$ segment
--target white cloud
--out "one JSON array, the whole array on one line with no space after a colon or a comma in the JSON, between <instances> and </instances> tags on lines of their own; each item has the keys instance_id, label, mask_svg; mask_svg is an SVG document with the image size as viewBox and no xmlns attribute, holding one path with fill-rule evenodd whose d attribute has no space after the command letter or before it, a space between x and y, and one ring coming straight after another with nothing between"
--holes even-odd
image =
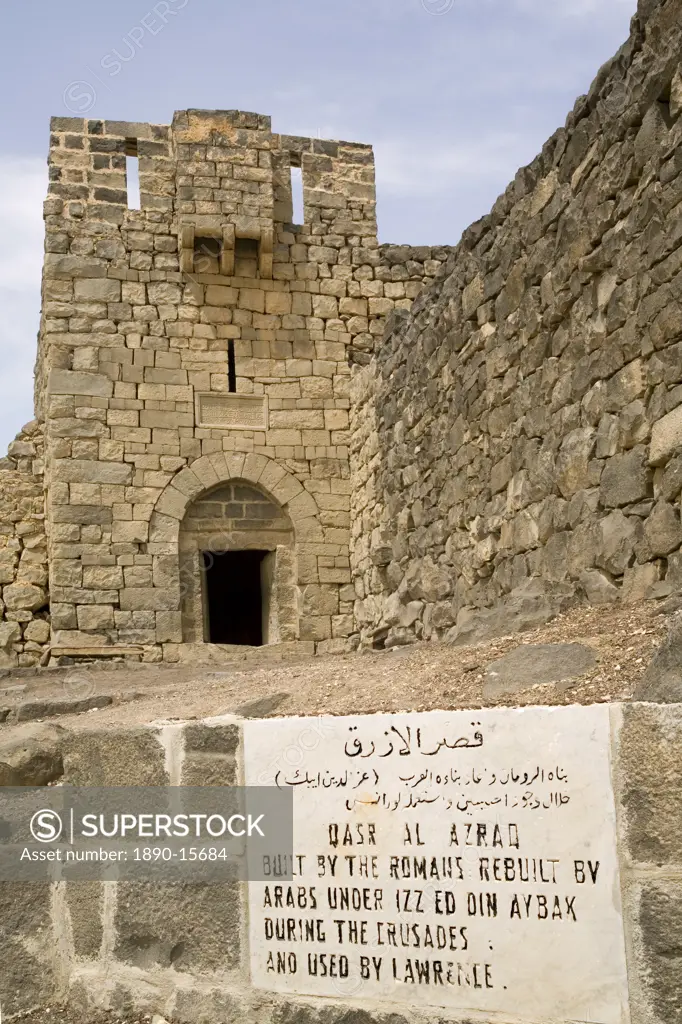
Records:
<instances>
[{"instance_id":1,"label":"white cloud","mask_svg":"<svg viewBox=\"0 0 682 1024\"><path fill-rule=\"evenodd\" d=\"M509 132L503 132L482 137L474 141L465 141L461 143L436 145L431 141L426 152L416 139L386 140L375 144L378 193L407 196L433 195L454 187L466 180L479 181L483 179L498 180L502 168L521 166L527 158L529 137Z\"/></svg>"},{"instance_id":2,"label":"white cloud","mask_svg":"<svg viewBox=\"0 0 682 1024\"><path fill-rule=\"evenodd\" d=\"M634 14L637 6L637 0L510 0L484 0L453 0L453 5L464 7L476 5L480 10L481 5L499 10L503 6L509 11L540 18L544 21L561 21L568 18L584 17L608 19L613 16L622 17L624 12Z\"/></svg>"},{"instance_id":3,"label":"white cloud","mask_svg":"<svg viewBox=\"0 0 682 1024\"><path fill-rule=\"evenodd\" d=\"M504 14L519 12L525 14L540 15L547 20L559 20L567 17L600 15L605 17L628 9L634 14L638 0L353 0L353 17L363 16L368 23L380 16L393 21L397 18L409 19L424 13L441 18L456 17L458 13L481 15L481 9Z\"/></svg>"},{"instance_id":4,"label":"white cloud","mask_svg":"<svg viewBox=\"0 0 682 1024\"><path fill-rule=\"evenodd\" d=\"M636 9L636 0L557 0L553 3L546 0L515 0L514 7L524 13L540 14L557 19L572 17L579 17L592 16L596 14L607 17L611 14L619 15L625 10L634 14Z\"/></svg>"},{"instance_id":5,"label":"white cloud","mask_svg":"<svg viewBox=\"0 0 682 1024\"><path fill-rule=\"evenodd\" d=\"M33 417L33 373L40 308L40 282L43 253L42 202L47 190L47 173L44 161L3 156L0 160L0 310L0 456L25 422Z\"/></svg>"}]
</instances>

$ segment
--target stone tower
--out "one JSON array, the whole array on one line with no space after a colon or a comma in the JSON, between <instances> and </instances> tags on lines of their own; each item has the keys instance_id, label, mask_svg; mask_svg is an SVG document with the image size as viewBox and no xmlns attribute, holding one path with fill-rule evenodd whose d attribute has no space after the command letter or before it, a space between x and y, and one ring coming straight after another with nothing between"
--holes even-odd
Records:
<instances>
[{"instance_id":1,"label":"stone tower","mask_svg":"<svg viewBox=\"0 0 682 1024\"><path fill-rule=\"evenodd\" d=\"M29 666L59 655L142 655L147 661L197 656L197 643L260 645L307 643L311 650L338 651L356 643L354 608L366 597L363 582L352 587L349 554L351 490L361 495L354 530L362 544L367 497L365 466L350 486L350 379L353 364L369 363L393 308L407 309L449 255L445 248L377 245L373 156L371 146L272 134L269 117L245 112L188 110L176 113L171 126L55 117L51 124L42 317L36 371L35 420L25 426L0 462L0 667ZM293 175L302 186L303 224L293 224Z\"/></svg>"},{"instance_id":2,"label":"stone tower","mask_svg":"<svg viewBox=\"0 0 682 1024\"><path fill-rule=\"evenodd\" d=\"M275 135L268 117L243 112L190 110L176 113L171 126L57 118L52 121L46 255L37 379L37 417L45 420L46 504L52 645L64 650L103 645L171 645L217 639L224 643L314 641L334 650L353 631L349 563L349 349L358 335L369 334L370 300L352 274L377 247L373 155L369 146ZM291 167L302 169L305 225L292 225ZM129 209L126 167L139 160L140 209Z\"/></svg>"},{"instance_id":3,"label":"stone tower","mask_svg":"<svg viewBox=\"0 0 682 1024\"><path fill-rule=\"evenodd\" d=\"M52 653L144 649L148 658L178 659L179 645L203 643L271 644L305 641L324 651L345 650L354 628L349 556L349 387L352 362L367 362L392 308L407 307L445 259L445 250L378 245L375 210L374 161L371 146L272 134L269 117L245 112L188 110L176 113L171 126L66 118L52 119L42 315L36 378L36 439L45 458L45 526L49 580L33 581L15 598L51 624ZM293 225L292 168L302 177L304 224ZM15 549L6 579L16 587L25 552L9 530ZM14 643L20 665L35 663L41 644L28 647ZM136 204L130 190L132 162L137 161L141 197ZM4 461L16 472L43 463ZM36 449L36 444L22 434L15 447Z\"/></svg>"}]
</instances>

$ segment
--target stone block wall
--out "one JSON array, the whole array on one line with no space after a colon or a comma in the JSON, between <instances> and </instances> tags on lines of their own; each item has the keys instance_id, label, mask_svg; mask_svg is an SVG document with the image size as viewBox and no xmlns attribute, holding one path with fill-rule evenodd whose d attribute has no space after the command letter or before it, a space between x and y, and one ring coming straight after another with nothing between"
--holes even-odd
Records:
<instances>
[{"instance_id":1,"label":"stone block wall","mask_svg":"<svg viewBox=\"0 0 682 1024\"><path fill-rule=\"evenodd\" d=\"M458 636L477 609L486 609L537 576L567 598L603 602L664 596L682 585L682 528L680 524L682 426L682 3L678 0L641 3L628 42L599 73L592 86L531 165L521 169L490 214L469 228L430 288L423 289L410 312L395 311L373 361L354 373L352 397L352 542L356 623L363 641L407 642L415 638Z\"/></svg>"},{"instance_id":2,"label":"stone block wall","mask_svg":"<svg viewBox=\"0 0 682 1024\"><path fill-rule=\"evenodd\" d=\"M43 484L43 434L41 425L33 421L24 427L9 447L7 457L0 461L0 668L29 667L36 665L44 655L50 635L47 583L48 576Z\"/></svg>"},{"instance_id":3,"label":"stone block wall","mask_svg":"<svg viewBox=\"0 0 682 1024\"><path fill-rule=\"evenodd\" d=\"M467 230L458 247L378 245L376 230L373 156L370 146L273 134L267 116L236 111L180 111L169 126L55 117L52 123L42 318L36 378L37 433L44 437L48 581L25 555L20 585L36 587L15 611L40 616L3 632L8 663L32 664L41 657L49 606L52 645L63 650L134 645L148 659L177 659L179 645L195 640L179 552L183 520L192 503L220 484L254 486L291 525L293 543L283 547L272 632L334 652L356 644L461 635L476 614L539 578L565 603L585 599L594 603L667 596L682 584L680 361L681 330L680 253L682 54L679 0L642 0L630 38L530 166L522 169L488 216ZM293 225L291 167L302 168L305 225ZM128 208L127 159L139 160L141 210ZM19 549L9 508L5 562L17 569Z\"/></svg>"},{"instance_id":4,"label":"stone block wall","mask_svg":"<svg viewBox=\"0 0 682 1024\"><path fill-rule=\"evenodd\" d=\"M254 1020L271 1024L294 1020L312 1024L347 1021L433 1024L461 1020L463 1012L426 1007L416 990L411 1005L358 999L340 985L338 998L292 997L254 988L249 975L246 884L111 882L68 882L4 884L0 887L0 933L4 954L0 983L0 1001L8 1016L64 998L87 1020L94 1010L110 1009L119 1015L159 1013L172 1020L192 1022ZM635 704L611 706L612 758L631 1024L679 1024L682 1001L682 948L679 923L682 910L682 782L679 753L682 736L682 705ZM203 722L176 723L143 728L59 733L64 783L79 786L235 785L244 777L240 719L227 717ZM307 745L326 735L317 719L308 719L302 734Z\"/></svg>"},{"instance_id":5,"label":"stone block wall","mask_svg":"<svg viewBox=\"0 0 682 1024\"><path fill-rule=\"evenodd\" d=\"M144 648L146 659L177 658L177 645L193 638L183 633L183 588L178 550L181 521L193 501L218 484L243 482L276 503L293 528L292 565L286 571L297 593L280 614L288 638L312 642L329 651L344 649L353 630L349 553L349 364L366 360L382 335L386 314L396 306L406 308L445 256L441 250L377 246L373 156L370 146L272 134L269 117L236 111L177 112L171 126L64 118L53 118L50 152L50 193L45 205L46 235L42 320L37 373L37 415L45 421L47 522L52 643L61 650L132 644ZM291 167L302 167L306 224L292 225ZM139 160L141 210L129 209L125 162Z\"/></svg>"},{"instance_id":6,"label":"stone block wall","mask_svg":"<svg viewBox=\"0 0 682 1024\"><path fill-rule=\"evenodd\" d=\"M427 285L431 284L454 248L450 246L415 246L384 244L373 250L365 251L362 255L363 264L356 273L360 283L361 294L368 297L369 320L365 322L364 318L353 324L359 331L353 335L349 354L351 362L358 365L368 365L372 356L381 346L387 317L396 309L409 310L414 300Z\"/></svg>"},{"instance_id":7,"label":"stone block wall","mask_svg":"<svg viewBox=\"0 0 682 1024\"><path fill-rule=\"evenodd\" d=\"M62 651L132 645L145 650L145 658L176 657L177 644L195 640L196 622L183 628L183 609L201 600L195 572L184 574L179 555L181 521L193 502L218 485L254 487L292 535L279 556L281 603L275 635L341 650L353 631L348 544L350 491L348 441L350 365L368 361L383 333L386 315L395 307L407 309L447 256L445 248L378 246L374 216L373 154L369 146L273 135L268 117L235 111L184 111L169 126L59 118L52 121L41 328L35 383L37 420L25 427L0 465L0 655L4 667L35 665L52 645ZM306 225L292 225L291 166L302 167ZM138 158L142 209L128 207L127 158ZM211 536L235 537L232 522L212 525Z\"/></svg>"},{"instance_id":8,"label":"stone block wall","mask_svg":"<svg viewBox=\"0 0 682 1024\"><path fill-rule=\"evenodd\" d=\"M46 418L47 481L53 639L58 646L136 644L150 648L183 642L178 549L179 524L190 502L213 485L241 478L262 488L288 510L297 530L297 582L334 584L336 604L296 625L298 637L334 645L348 632L348 612L338 593L348 581L348 369L339 303L346 290L343 269L350 266L349 244L374 235L372 154L368 147L328 145L328 154L308 140L285 140L271 134L267 117L236 112L186 112L177 114L172 127L54 119L53 128L41 347L41 407ZM273 221L278 158L289 163L295 150L303 165L310 225L296 228ZM128 210L124 161L133 149L139 158L142 209ZM258 428L230 403L235 386L237 395L255 397ZM239 259L241 241L257 247L257 260ZM223 414L215 418L215 399L222 400ZM198 397L213 399L213 406L201 407Z\"/></svg>"}]
</instances>

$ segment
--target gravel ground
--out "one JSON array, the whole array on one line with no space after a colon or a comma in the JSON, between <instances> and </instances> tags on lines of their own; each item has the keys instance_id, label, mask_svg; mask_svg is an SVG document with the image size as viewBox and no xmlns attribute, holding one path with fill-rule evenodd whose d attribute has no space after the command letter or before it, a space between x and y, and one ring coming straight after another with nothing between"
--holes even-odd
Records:
<instances>
[{"instance_id":1,"label":"gravel ground","mask_svg":"<svg viewBox=\"0 0 682 1024\"><path fill-rule=\"evenodd\" d=\"M103 1012L95 1014L89 1014L86 1020L77 1012L63 1006L53 1005L10 1017L13 1024L172 1024L159 1016L143 1015L122 1016L109 1012Z\"/></svg>"},{"instance_id":2,"label":"gravel ground","mask_svg":"<svg viewBox=\"0 0 682 1024\"><path fill-rule=\"evenodd\" d=\"M142 724L161 719L193 719L235 711L249 701L284 694L275 715L368 713L386 711L470 708L505 705L597 703L630 699L636 685L666 633L670 621L656 605L646 604L614 609L577 608L537 630L468 647L426 643L386 652L310 658L254 665L244 661L203 668L137 665L101 668L86 665L24 677L17 673L0 680L0 707L38 699L71 699L98 694L113 694L116 702L109 707L55 719L66 727L84 729ZM570 684L532 686L514 695L488 701L483 698L484 671L490 663L523 644L579 642L593 647L597 653L596 667ZM16 1024L166 1024L148 1015L84 1014L56 1005L13 1017Z\"/></svg>"},{"instance_id":3,"label":"gravel ground","mask_svg":"<svg viewBox=\"0 0 682 1024\"><path fill-rule=\"evenodd\" d=\"M0 704L8 707L23 701L113 693L116 702L110 707L58 718L62 725L80 729L142 724L160 719L193 719L233 712L249 701L277 694L286 695L277 708L276 715L344 714L389 711L470 708L507 705L595 703L630 699L638 681L665 634L669 620L653 603L621 608L577 608L537 630L463 648L428 642L384 652L304 658L268 664L252 664L244 660L219 666L183 667L140 665L98 668L85 665L22 679L19 675L0 681ZM534 686L517 693L490 700L483 697L484 672L487 665L522 644L580 642L594 647L598 656L596 667L571 684Z\"/></svg>"}]
</instances>

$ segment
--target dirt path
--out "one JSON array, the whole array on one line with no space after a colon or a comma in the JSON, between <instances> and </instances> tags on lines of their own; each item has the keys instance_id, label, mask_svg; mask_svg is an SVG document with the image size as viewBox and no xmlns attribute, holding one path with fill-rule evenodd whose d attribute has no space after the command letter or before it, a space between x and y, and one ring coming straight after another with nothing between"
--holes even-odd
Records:
<instances>
[{"instance_id":1,"label":"dirt path","mask_svg":"<svg viewBox=\"0 0 682 1024\"><path fill-rule=\"evenodd\" d=\"M463 648L428 642L384 652L303 658L284 662L251 664L243 660L222 666L192 667L138 665L101 668L84 665L23 677L17 674L0 681L0 709L35 700L64 700L96 695L112 695L115 703L108 707L60 717L60 724L81 729L140 724L160 719L194 719L234 712L254 700L281 695L276 715L369 713L386 710L425 710L503 705L587 703L628 700L666 631L669 617L657 614L658 608L652 604L613 609L577 608L535 631ZM483 699L485 666L522 644L580 642L593 647L597 653L597 666L567 687L554 685L532 686L512 696Z\"/></svg>"}]
</instances>

